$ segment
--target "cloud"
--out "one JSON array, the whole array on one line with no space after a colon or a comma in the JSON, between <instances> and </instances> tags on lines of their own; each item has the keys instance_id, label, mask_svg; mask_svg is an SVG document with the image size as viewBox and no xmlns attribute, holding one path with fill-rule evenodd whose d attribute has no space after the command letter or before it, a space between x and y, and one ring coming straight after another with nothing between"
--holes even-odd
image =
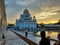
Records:
<instances>
[{"instance_id":1,"label":"cloud","mask_svg":"<svg viewBox=\"0 0 60 45\"><path fill-rule=\"evenodd\" d=\"M37 20L39 19L42 20L41 22L45 20L49 20L47 19L51 20L54 19L54 20L58 20L60 16L59 17L60 13L60 0L5 0L5 5L7 5L6 10L7 14L7 18L8 22L9 20L13 21L14 19L14 23L15 21L23 11L26 7L27 7L31 14L31 16L36 16ZM53 18L53 16L54 16L54 17ZM13 17L14 17L15 18L13 18ZM56 19L55 18L56 16Z\"/></svg>"},{"instance_id":2,"label":"cloud","mask_svg":"<svg viewBox=\"0 0 60 45\"><path fill-rule=\"evenodd\" d=\"M39 0L17 0L17 4L20 5L28 5L37 1Z\"/></svg>"}]
</instances>

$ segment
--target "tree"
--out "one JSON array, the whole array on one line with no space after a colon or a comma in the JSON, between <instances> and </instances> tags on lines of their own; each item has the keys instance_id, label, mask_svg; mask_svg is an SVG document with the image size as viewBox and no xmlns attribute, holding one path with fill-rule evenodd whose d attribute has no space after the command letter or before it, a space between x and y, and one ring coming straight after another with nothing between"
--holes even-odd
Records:
<instances>
[{"instance_id":1,"label":"tree","mask_svg":"<svg viewBox=\"0 0 60 45\"><path fill-rule=\"evenodd\" d=\"M45 28L45 26L42 22L40 25L41 25L41 28Z\"/></svg>"}]
</instances>

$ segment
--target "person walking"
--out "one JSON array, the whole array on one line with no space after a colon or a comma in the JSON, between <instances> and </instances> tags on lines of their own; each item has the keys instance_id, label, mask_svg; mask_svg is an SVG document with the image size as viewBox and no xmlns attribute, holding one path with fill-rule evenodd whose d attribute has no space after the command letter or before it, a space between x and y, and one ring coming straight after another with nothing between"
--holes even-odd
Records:
<instances>
[{"instance_id":1,"label":"person walking","mask_svg":"<svg viewBox=\"0 0 60 45\"><path fill-rule=\"evenodd\" d=\"M60 45L60 34L58 34L57 39L59 40L55 42L54 45Z\"/></svg>"},{"instance_id":2,"label":"person walking","mask_svg":"<svg viewBox=\"0 0 60 45\"><path fill-rule=\"evenodd\" d=\"M25 33L25 37L29 36L28 35L28 31L26 29Z\"/></svg>"},{"instance_id":3,"label":"person walking","mask_svg":"<svg viewBox=\"0 0 60 45\"><path fill-rule=\"evenodd\" d=\"M50 40L47 38L46 37L45 31L41 31L41 35L40 33L41 37L41 42L40 40L39 45L50 45Z\"/></svg>"}]
</instances>

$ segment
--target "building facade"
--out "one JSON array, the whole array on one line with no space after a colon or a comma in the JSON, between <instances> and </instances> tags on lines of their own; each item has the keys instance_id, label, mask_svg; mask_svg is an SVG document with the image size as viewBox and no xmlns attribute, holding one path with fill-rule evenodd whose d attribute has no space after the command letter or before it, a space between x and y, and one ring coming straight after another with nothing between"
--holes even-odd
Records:
<instances>
[{"instance_id":1,"label":"building facade","mask_svg":"<svg viewBox=\"0 0 60 45\"><path fill-rule=\"evenodd\" d=\"M5 7L4 2L4 0L0 0L0 39L2 39L2 34L5 33L7 24L6 15Z\"/></svg>"},{"instance_id":2,"label":"building facade","mask_svg":"<svg viewBox=\"0 0 60 45\"><path fill-rule=\"evenodd\" d=\"M27 29L29 31L35 32L37 27L36 24L36 20L35 15L32 20L32 16L31 18L29 11L26 9L23 11L23 14L21 14L20 18L16 20L16 25L17 29L21 29L22 30Z\"/></svg>"}]
</instances>

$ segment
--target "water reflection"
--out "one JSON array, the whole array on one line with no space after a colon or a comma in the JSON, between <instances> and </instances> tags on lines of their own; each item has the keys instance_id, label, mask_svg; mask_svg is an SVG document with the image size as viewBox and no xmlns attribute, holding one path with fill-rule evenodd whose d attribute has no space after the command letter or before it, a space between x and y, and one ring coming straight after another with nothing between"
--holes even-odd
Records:
<instances>
[{"instance_id":1,"label":"water reflection","mask_svg":"<svg viewBox=\"0 0 60 45\"><path fill-rule=\"evenodd\" d=\"M46 37L49 36L53 39L57 39L58 32L59 34L60 32L48 31L46 31ZM36 35L40 35L40 31L36 33Z\"/></svg>"}]
</instances>

